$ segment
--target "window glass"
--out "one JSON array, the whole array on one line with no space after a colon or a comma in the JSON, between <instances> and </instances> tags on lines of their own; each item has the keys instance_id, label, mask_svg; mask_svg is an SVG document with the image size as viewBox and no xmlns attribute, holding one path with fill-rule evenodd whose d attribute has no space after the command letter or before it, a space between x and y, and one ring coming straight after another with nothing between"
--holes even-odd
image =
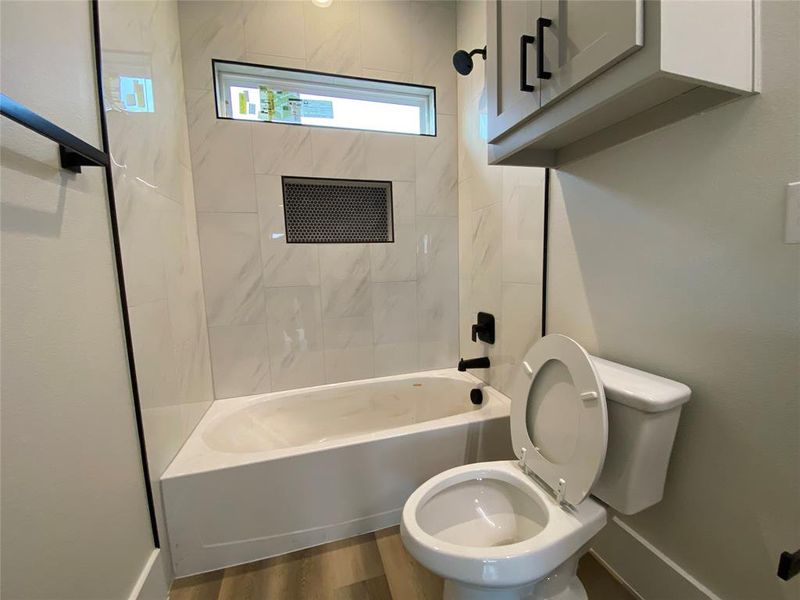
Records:
<instances>
[{"instance_id":1,"label":"window glass","mask_svg":"<svg viewBox=\"0 0 800 600\"><path fill-rule=\"evenodd\" d=\"M423 135L435 135L435 91L432 87L348 77L295 70L213 60L214 67L218 118L283 123Z\"/></svg>"}]
</instances>

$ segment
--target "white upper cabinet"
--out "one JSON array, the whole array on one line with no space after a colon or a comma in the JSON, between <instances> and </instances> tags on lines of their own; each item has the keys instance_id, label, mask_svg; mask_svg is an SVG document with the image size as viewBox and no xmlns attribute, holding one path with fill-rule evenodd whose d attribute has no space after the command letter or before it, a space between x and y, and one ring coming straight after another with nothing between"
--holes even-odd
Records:
<instances>
[{"instance_id":1,"label":"white upper cabinet","mask_svg":"<svg viewBox=\"0 0 800 600\"><path fill-rule=\"evenodd\" d=\"M534 113L540 106L540 88L536 79L536 55L532 32L540 15L541 1L509 0L489 1L489 12L494 15L494 19L487 32L487 45L497 49L496 58L498 68L490 69L487 73L487 85L491 92L489 96L489 110L491 114L489 121L489 135L490 139L503 133Z\"/></svg>"},{"instance_id":2,"label":"white upper cabinet","mask_svg":"<svg viewBox=\"0 0 800 600\"><path fill-rule=\"evenodd\" d=\"M644 34L642 0L542 0L542 16L539 20L536 34L542 37L542 48L543 68L541 74L541 104L545 105L591 78L642 47Z\"/></svg>"},{"instance_id":3,"label":"white upper cabinet","mask_svg":"<svg viewBox=\"0 0 800 600\"><path fill-rule=\"evenodd\" d=\"M491 164L558 166L754 91L754 32L753 13L755 0L731 0L712 2L703 0L494 0L488 2L487 69L489 160Z\"/></svg>"}]
</instances>

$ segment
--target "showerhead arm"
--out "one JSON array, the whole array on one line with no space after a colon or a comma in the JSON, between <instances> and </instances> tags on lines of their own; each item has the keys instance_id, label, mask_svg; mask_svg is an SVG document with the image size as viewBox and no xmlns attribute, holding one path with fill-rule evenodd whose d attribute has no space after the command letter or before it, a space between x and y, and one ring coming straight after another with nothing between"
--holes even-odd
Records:
<instances>
[{"instance_id":1,"label":"showerhead arm","mask_svg":"<svg viewBox=\"0 0 800 600\"><path fill-rule=\"evenodd\" d=\"M462 50L458 50L453 56L453 63L454 67L459 74L466 76L472 71L474 65L472 56L479 53L485 61L488 53L485 45L483 48L476 48L469 52Z\"/></svg>"}]
</instances>

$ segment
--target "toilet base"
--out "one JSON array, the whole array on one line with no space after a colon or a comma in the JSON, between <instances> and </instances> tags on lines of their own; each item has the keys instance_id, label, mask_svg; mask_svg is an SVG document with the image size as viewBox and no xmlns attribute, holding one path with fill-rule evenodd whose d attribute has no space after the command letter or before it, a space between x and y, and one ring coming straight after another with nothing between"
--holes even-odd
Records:
<instances>
[{"instance_id":1,"label":"toilet base","mask_svg":"<svg viewBox=\"0 0 800 600\"><path fill-rule=\"evenodd\" d=\"M575 576L569 584L554 594L542 595L536 588L536 584L529 585L516 588L478 588L450 580L445 580L443 600L588 600L587 594L580 580Z\"/></svg>"},{"instance_id":2,"label":"toilet base","mask_svg":"<svg viewBox=\"0 0 800 600\"><path fill-rule=\"evenodd\" d=\"M511 588L495 587L482 587L446 579L444 586L443 600L588 600L588 596L582 583L576 573L579 559L586 550L571 557L545 578L525 585Z\"/></svg>"}]
</instances>

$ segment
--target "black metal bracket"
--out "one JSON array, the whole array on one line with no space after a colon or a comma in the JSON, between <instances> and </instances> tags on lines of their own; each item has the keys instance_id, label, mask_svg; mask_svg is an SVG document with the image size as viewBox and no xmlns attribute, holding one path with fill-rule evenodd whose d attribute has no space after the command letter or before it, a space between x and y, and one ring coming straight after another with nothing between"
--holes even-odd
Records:
<instances>
[{"instance_id":1,"label":"black metal bracket","mask_svg":"<svg viewBox=\"0 0 800 600\"><path fill-rule=\"evenodd\" d=\"M777 576L785 581L789 580L800 573L800 549L792 553L785 551L781 553L777 572Z\"/></svg>"},{"instance_id":2,"label":"black metal bracket","mask_svg":"<svg viewBox=\"0 0 800 600\"><path fill-rule=\"evenodd\" d=\"M82 166L102 166L90 161L80 154L62 145L59 145L59 153L60 163L62 168L76 173L82 173Z\"/></svg>"},{"instance_id":3,"label":"black metal bracket","mask_svg":"<svg viewBox=\"0 0 800 600\"><path fill-rule=\"evenodd\" d=\"M59 152L61 167L80 174L82 166L91 166L106 167L110 163L108 154L89 144L5 95L0 93L0 114L45 137L59 144Z\"/></svg>"}]
</instances>

